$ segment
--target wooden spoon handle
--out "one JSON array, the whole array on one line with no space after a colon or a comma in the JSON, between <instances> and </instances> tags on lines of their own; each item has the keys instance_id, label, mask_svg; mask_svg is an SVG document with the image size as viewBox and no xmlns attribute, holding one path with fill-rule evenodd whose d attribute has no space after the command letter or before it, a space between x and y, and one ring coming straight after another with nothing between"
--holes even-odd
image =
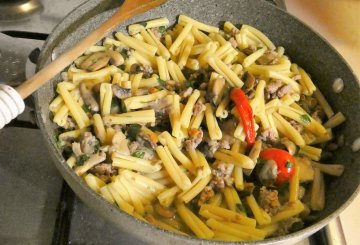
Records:
<instances>
[{"instance_id":1,"label":"wooden spoon handle","mask_svg":"<svg viewBox=\"0 0 360 245\"><path fill-rule=\"evenodd\" d=\"M125 0L125 1L112 17L68 51L64 53L37 73L31 78L20 85L16 89L20 96L24 99L30 95L40 87L64 69L87 50L90 46L95 44L108 34L121 23L130 18L145 12L162 4L168 0Z\"/></svg>"}]
</instances>

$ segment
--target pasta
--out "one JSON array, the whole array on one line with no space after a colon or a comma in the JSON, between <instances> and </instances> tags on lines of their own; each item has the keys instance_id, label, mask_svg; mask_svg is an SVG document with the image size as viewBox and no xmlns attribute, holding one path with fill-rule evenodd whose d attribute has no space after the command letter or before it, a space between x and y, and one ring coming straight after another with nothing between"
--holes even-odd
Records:
<instances>
[{"instance_id":1,"label":"pasta","mask_svg":"<svg viewBox=\"0 0 360 245\"><path fill-rule=\"evenodd\" d=\"M339 164L322 164L324 152L335 148L333 129L347 120L342 112L334 112L307 72L286 56L285 48L274 44L264 33L254 27L244 24L239 28L227 20L222 29L198 21L181 14L172 29L166 29L171 23L165 17L132 24L128 28L128 35L117 31L114 38L108 37L103 40L102 45L92 46L65 71L69 78L57 84L55 97L49 106L53 121L59 128L59 133L55 138L59 150L63 150L66 165L85 181L92 190L123 211L143 221L166 230L183 235L192 235L204 239L231 241L255 241L288 233L296 228L293 223L304 223L312 211L321 211L326 206L324 174L340 176L345 168Z\"/></svg>"}]
</instances>

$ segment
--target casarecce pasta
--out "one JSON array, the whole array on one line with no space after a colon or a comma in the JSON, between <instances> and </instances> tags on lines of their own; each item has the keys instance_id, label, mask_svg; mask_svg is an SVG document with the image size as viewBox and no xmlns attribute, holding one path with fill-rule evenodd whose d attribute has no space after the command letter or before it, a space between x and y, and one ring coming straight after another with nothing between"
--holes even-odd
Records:
<instances>
[{"instance_id":1,"label":"casarecce pasta","mask_svg":"<svg viewBox=\"0 0 360 245\"><path fill-rule=\"evenodd\" d=\"M121 209L137 218L169 231L184 235L194 235L200 238L230 241L259 240L288 233L302 227L308 220L311 211L321 211L326 204L324 197L325 188L323 174L338 176L343 172L343 165L319 163L329 151L341 146L332 132L333 128L344 122L346 118L341 112L335 113L312 80L310 75L286 56L284 47L278 47L260 30L244 24L238 28L228 21L224 23L223 29L203 23L181 14L173 28L168 30L169 20L165 17L128 26L129 35L119 32L103 40L102 45L92 47L67 70L62 73L64 80L56 85L57 96L49 106L54 122L60 127L57 142L62 149L67 164L97 193Z\"/></svg>"}]
</instances>

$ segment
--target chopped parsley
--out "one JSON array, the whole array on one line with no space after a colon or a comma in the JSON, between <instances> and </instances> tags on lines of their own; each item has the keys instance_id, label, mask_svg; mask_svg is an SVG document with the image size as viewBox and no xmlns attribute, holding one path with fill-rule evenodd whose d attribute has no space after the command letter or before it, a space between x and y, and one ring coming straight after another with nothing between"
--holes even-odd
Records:
<instances>
[{"instance_id":1,"label":"chopped parsley","mask_svg":"<svg viewBox=\"0 0 360 245\"><path fill-rule=\"evenodd\" d=\"M304 122L306 124L310 124L311 123L311 119L310 118L307 114L304 114L300 116L300 120Z\"/></svg>"},{"instance_id":2,"label":"chopped parsley","mask_svg":"<svg viewBox=\"0 0 360 245\"><path fill-rule=\"evenodd\" d=\"M126 67L125 64L123 64L117 67L124 71Z\"/></svg>"},{"instance_id":3,"label":"chopped parsley","mask_svg":"<svg viewBox=\"0 0 360 245\"><path fill-rule=\"evenodd\" d=\"M65 150L64 149L64 145L63 143L59 138L59 134L58 134L54 136L54 139L56 143L57 148L61 151Z\"/></svg>"},{"instance_id":4,"label":"chopped parsley","mask_svg":"<svg viewBox=\"0 0 360 245\"><path fill-rule=\"evenodd\" d=\"M91 111L90 107L84 103L82 107L82 108L85 112L86 113L90 113Z\"/></svg>"},{"instance_id":5,"label":"chopped parsley","mask_svg":"<svg viewBox=\"0 0 360 245\"><path fill-rule=\"evenodd\" d=\"M165 86L166 85L166 81L162 80L163 79L158 78L158 82L161 86Z\"/></svg>"},{"instance_id":6,"label":"chopped parsley","mask_svg":"<svg viewBox=\"0 0 360 245\"><path fill-rule=\"evenodd\" d=\"M83 154L79 156L77 160L78 165L82 165L91 157L87 156L89 155Z\"/></svg>"},{"instance_id":7,"label":"chopped parsley","mask_svg":"<svg viewBox=\"0 0 360 245\"><path fill-rule=\"evenodd\" d=\"M97 139L96 138L94 149L95 147L95 152L99 152L101 145L100 146L100 141Z\"/></svg>"},{"instance_id":8,"label":"chopped parsley","mask_svg":"<svg viewBox=\"0 0 360 245\"><path fill-rule=\"evenodd\" d=\"M145 151L137 150L139 151L136 151L131 155L138 158L143 158L145 154Z\"/></svg>"},{"instance_id":9,"label":"chopped parsley","mask_svg":"<svg viewBox=\"0 0 360 245\"><path fill-rule=\"evenodd\" d=\"M166 27L164 26L160 26L159 28L159 32L163 35L166 31Z\"/></svg>"},{"instance_id":10,"label":"chopped parsley","mask_svg":"<svg viewBox=\"0 0 360 245\"><path fill-rule=\"evenodd\" d=\"M247 213L245 207L240 203L236 203L236 206L239 211L245 213L246 214Z\"/></svg>"},{"instance_id":11,"label":"chopped parsley","mask_svg":"<svg viewBox=\"0 0 360 245\"><path fill-rule=\"evenodd\" d=\"M145 27L146 29L147 25L147 22L140 22L139 24Z\"/></svg>"},{"instance_id":12,"label":"chopped parsley","mask_svg":"<svg viewBox=\"0 0 360 245\"><path fill-rule=\"evenodd\" d=\"M186 80L184 83L185 87L187 88L191 87L194 88L196 81L194 80Z\"/></svg>"},{"instance_id":13,"label":"chopped parsley","mask_svg":"<svg viewBox=\"0 0 360 245\"><path fill-rule=\"evenodd\" d=\"M293 163L288 161L287 163L286 161L285 167L288 168L292 168L293 167Z\"/></svg>"},{"instance_id":14,"label":"chopped parsley","mask_svg":"<svg viewBox=\"0 0 360 245\"><path fill-rule=\"evenodd\" d=\"M124 60L129 58L128 50L123 48L120 52L121 55L123 56Z\"/></svg>"},{"instance_id":15,"label":"chopped parsley","mask_svg":"<svg viewBox=\"0 0 360 245\"><path fill-rule=\"evenodd\" d=\"M128 137L133 141L135 141L140 131L141 127L141 125L137 124L133 124L129 125L127 132Z\"/></svg>"}]
</instances>

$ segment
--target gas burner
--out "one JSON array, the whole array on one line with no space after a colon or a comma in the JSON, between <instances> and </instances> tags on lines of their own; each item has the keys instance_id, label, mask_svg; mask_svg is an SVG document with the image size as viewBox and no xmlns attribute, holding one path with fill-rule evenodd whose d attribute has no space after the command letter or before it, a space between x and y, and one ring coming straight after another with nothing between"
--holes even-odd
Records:
<instances>
[{"instance_id":1,"label":"gas burner","mask_svg":"<svg viewBox=\"0 0 360 245\"><path fill-rule=\"evenodd\" d=\"M33 14L41 10L42 10L43 7L39 0L0 0L0 20L1 22L5 22L17 20L21 20L25 19L29 17Z\"/></svg>"}]
</instances>

